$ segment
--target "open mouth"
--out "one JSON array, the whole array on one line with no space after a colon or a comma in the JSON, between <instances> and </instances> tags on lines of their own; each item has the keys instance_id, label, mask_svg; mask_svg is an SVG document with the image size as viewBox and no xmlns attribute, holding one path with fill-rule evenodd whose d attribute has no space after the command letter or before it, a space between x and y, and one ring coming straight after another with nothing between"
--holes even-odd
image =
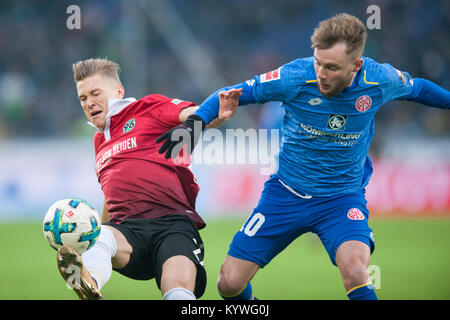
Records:
<instances>
[{"instance_id":1,"label":"open mouth","mask_svg":"<svg viewBox=\"0 0 450 320\"><path fill-rule=\"evenodd\" d=\"M101 113L103 111L94 111L92 112L91 113L91 117L93 118L97 115Z\"/></svg>"}]
</instances>

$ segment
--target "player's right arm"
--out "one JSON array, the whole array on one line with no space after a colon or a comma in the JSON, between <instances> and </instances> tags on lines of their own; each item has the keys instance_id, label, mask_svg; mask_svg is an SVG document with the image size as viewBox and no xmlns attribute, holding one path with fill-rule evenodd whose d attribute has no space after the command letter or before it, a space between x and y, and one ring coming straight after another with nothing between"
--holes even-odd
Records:
<instances>
[{"instance_id":1,"label":"player's right arm","mask_svg":"<svg viewBox=\"0 0 450 320\"><path fill-rule=\"evenodd\" d=\"M209 128L217 128L227 121L232 118L236 111L238 104L238 100L242 93L242 89L231 89L227 91L223 91L219 92L219 99L220 105L219 109L218 116L205 127ZM189 116L193 114L198 110L199 106L193 106L184 109L180 112L179 119L180 123L185 122Z\"/></svg>"},{"instance_id":2,"label":"player's right arm","mask_svg":"<svg viewBox=\"0 0 450 320\"><path fill-rule=\"evenodd\" d=\"M177 152L173 152L181 149L185 143L188 144L188 153L191 153L200 136L200 132L204 130L214 119L218 118L220 106L219 93L235 89L241 92L238 103L242 105L272 101L281 101L285 103L297 96L302 87L298 84L304 82L303 76L306 70L306 65L312 67L312 60L300 59L284 65L277 69L232 86L219 89L210 96L200 105L198 110L187 118L185 122L161 135L155 142L163 144L158 152L165 155L166 158L173 158L177 156ZM189 135L190 139L180 139L179 129L186 131L186 136Z\"/></svg>"},{"instance_id":3,"label":"player's right arm","mask_svg":"<svg viewBox=\"0 0 450 320\"><path fill-rule=\"evenodd\" d=\"M249 104L256 103L256 100L253 94L252 87L247 83L252 80L248 80L248 81L230 86L222 88L218 90L212 94L202 103L194 114L200 117L207 125L216 118L218 117L219 113L219 94L222 92L227 92L234 89L236 90L240 90L242 94L239 99L239 105L245 105Z\"/></svg>"},{"instance_id":4,"label":"player's right arm","mask_svg":"<svg viewBox=\"0 0 450 320\"><path fill-rule=\"evenodd\" d=\"M264 103L270 101L278 101L287 102L296 96L300 89L299 83L302 82L303 64L307 60L297 60L290 63L286 64L275 70L256 76L252 79L230 86L219 89L211 95L200 105L198 110L194 114L202 119L207 124L217 117L219 112L219 93L233 89L237 89L242 90L242 94L239 99L239 106L256 103Z\"/></svg>"}]
</instances>

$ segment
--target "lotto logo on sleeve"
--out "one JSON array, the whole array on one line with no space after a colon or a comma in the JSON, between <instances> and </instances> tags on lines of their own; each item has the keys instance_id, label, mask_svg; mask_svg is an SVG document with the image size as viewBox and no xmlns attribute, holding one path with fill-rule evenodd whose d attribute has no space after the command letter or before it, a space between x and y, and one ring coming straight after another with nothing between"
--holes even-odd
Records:
<instances>
[{"instance_id":1,"label":"lotto logo on sleeve","mask_svg":"<svg viewBox=\"0 0 450 320\"><path fill-rule=\"evenodd\" d=\"M355 104L356 109L360 112L366 112L371 107L372 101L370 97L366 95L362 96L360 96L357 100Z\"/></svg>"},{"instance_id":2,"label":"lotto logo on sleeve","mask_svg":"<svg viewBox=\"0 0 450 320\"><path fill-rule=\"evenodd\" d=\"M353 208L349 210L347 214L347 217L352 220L364 220L365 218L364 214L358 209L357 208Z\"/></svg>"},{"instance_id":3,"label":"lotto logo on sleeve","mask_svg":"<svg viewBox=\"0 0 450 320\"><path fill-rule=\"evenodd\" d=\"M280 79L281 69L281 67L273 71L268 72L264 74L260 75L260 81L261 83L271 81Z\"/></svg>"}]
</instances>

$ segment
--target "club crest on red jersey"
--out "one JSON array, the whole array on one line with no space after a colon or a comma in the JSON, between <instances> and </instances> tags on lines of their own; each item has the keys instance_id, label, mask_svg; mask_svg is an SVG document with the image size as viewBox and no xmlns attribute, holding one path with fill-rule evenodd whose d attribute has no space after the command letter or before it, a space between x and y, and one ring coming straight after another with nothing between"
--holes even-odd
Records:
<instances>
[{"instance_id":1,"label":"club crest on red jersey","mask_svg":"<svg viewBox=\"0 0 450 320\"><path fill-rule=\"evenodd\" d=\"M123 127L123 133L126 133L130 131L135 127L136 123L136 122L135 118L133 118L126 122L124 126Z\"/></svg>"},{"instance_id":2,"label":"club crest on red jersey","mask_svg":"<svg viewBox=\"0 0 450 320\"><path fill-rule=\"evenodd\" d=\"M349 210L347 214L347 217L352 220L364 220L365 218L364 214L358 209L357 208L353 208Z\"/></svg>"},{"instance_id":3,"label":"club crest on red jersey","mask_svg":"<svg viewBox=\"0 0 450 320\"><path fill-rule=\"evenodd\" d=\"M370 109L371 105L372 105L372 101L370 97L371 96L363 95L358 98L355 104L356 109L360 112L365 112Z\"/></svg>"},{"instance_id":4,"label":"club crest on red jersey","mask_svg":"<svg viewBox=\"0 0 450 320\"><path fill-rule=\"evenodd\" d=\"M281 75L281 67L277 69L266 73L261 75L260 76L260 81L261 83L271 81L280 79Z\"/></svg>"}]
</instances>

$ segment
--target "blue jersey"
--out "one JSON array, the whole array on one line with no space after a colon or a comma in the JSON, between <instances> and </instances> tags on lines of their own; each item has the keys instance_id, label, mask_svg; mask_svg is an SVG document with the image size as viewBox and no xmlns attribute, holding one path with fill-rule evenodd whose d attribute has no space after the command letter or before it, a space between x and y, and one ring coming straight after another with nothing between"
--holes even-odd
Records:
<instances>
[{"instance_id":1,"label":"blue jersey","mask_svg":"<svg viewBox=\"0 0 450 320\"><path fill-rule=\"evenodd\" d=\"M278 158L277 174L284 183L298 191L314 196L328 196L361 190L367 185L372 173L372 165L368 152L375 130L374 117L379 108L388 101L405 99L443 108L449 108L449 92L424 79L412 79L408 73L400 71L388 64L381 64L364 56L362 67L356 74L352 84L337 95L329 98L323 96L318 90L313 56L292 61L273 71L255 77L236 86L226 88L243 88L243 94L239 101L239 105L257 102L281 101L285 111L281 135L282 141ZM217 116L218 108L217 91L202 104L196 114L208 123Z\"/></svg>"},{"instance_id":2,"label":"blue jersey","mask_svg":"<svg viewBox=\"0 0 450 320\"><path fill-rule=\"evenodd\" d=\"M380 64L369 58L363 58L363 65L356 75L351 86L346 88L337 96L326 98L318 91L313 57L293 61L284 65L278 69L256 77L252 80L246 81L245 85L251 87L255 100L260 103L274 100L282 102L285 111L281 136L282 140L278 160L278 176L287 184L295 189L314 196L326 196L357 191L366 186L372 173L372 165L368 152L374 133L375 124L374 119L375 114L384 103L410 95L412 82L408 73L399 71L387 64Z\"/></svg>"},{"instance_id":3,"label":"blue jersey","mask_svg":"<svg viewBox=\"0 0 450 320\"><path fill-rule=\"evenodd\" d=\"M275 70L255 77L245 82L218 90L202 103L195 114L208 123L218 116L219 108L218 92L235 88L242 88L242 95L239 99L239 105L272 101L281 101L285 111L281 133L282 141L278 158L277 172L265 183L259 203L232 241L228 255L244 260L254 262L262 268L295 239L306 232L316 232L324 245L332 262L336 264L336 252L343 242L353 240L364 242L373 252L375 244L373 233L368 224L369 213L364 191L372 173L372 165L368 152L375 130L374 118L376 113L383 104L389 101L402 99L415 101L423 104L446 109L450 109L450 92L427 80L418 78L411 79L409 74L398 70L388 64L381 64L364 56L362 67L356 74L351 85L334 97L324 97L318 90L313 57L292 61Z\"/></svg>"}]
</instances>

